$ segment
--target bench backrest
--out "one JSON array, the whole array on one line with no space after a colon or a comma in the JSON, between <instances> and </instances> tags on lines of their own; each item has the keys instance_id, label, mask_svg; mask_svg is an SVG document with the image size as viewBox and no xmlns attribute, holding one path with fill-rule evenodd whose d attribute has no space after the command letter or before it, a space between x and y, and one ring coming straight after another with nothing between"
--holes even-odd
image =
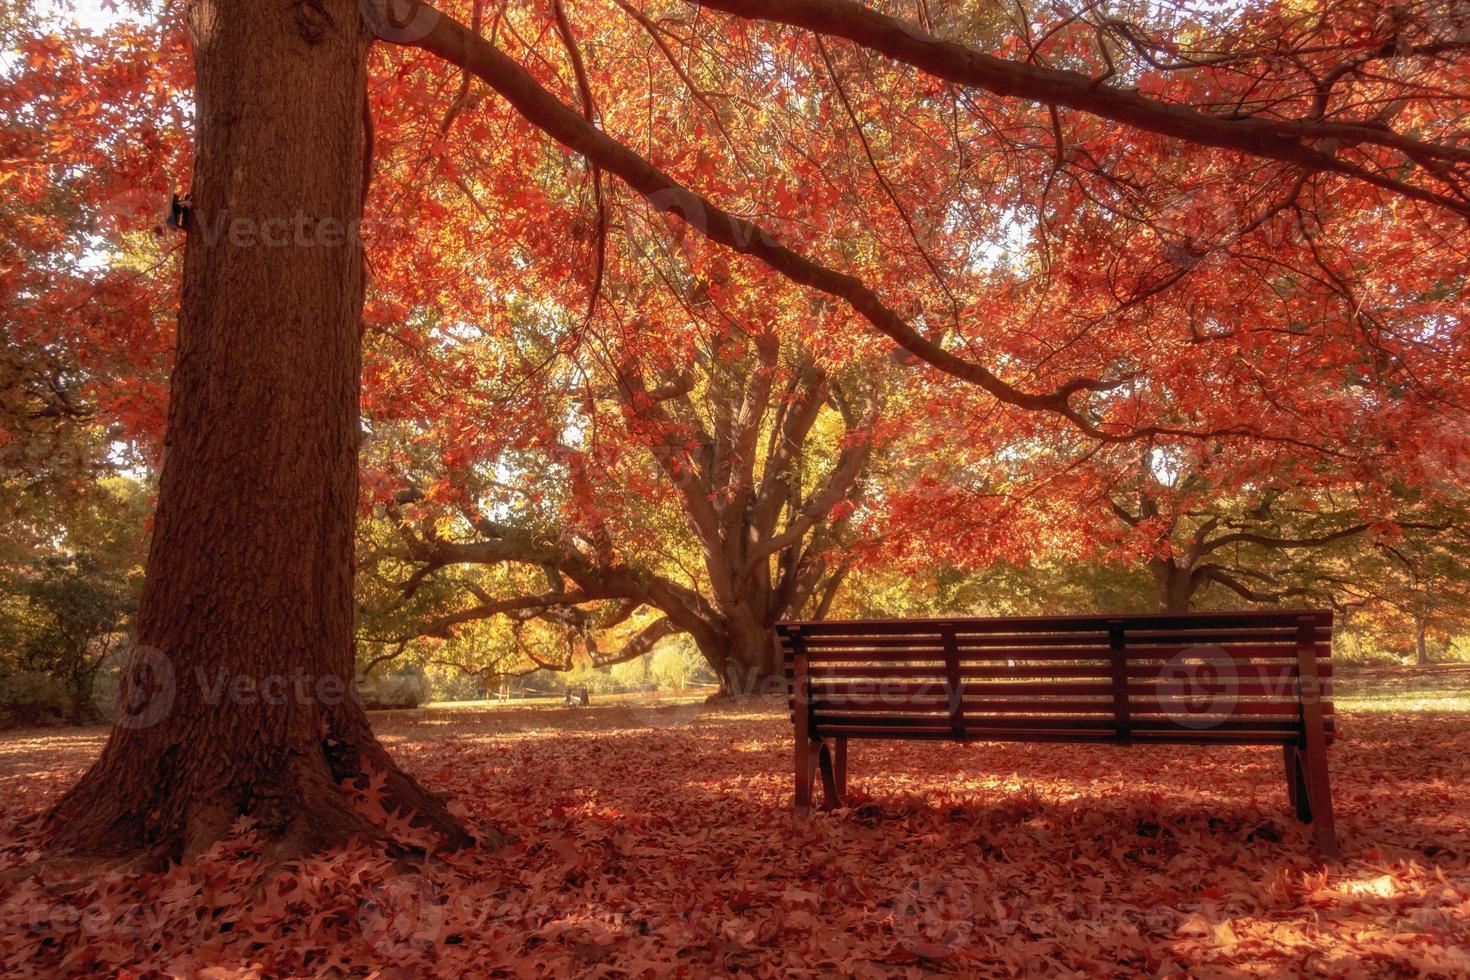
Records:
<instances>
[{"instance_id":1,"label":"bench backrest","mask_svg":"<svg viewBox=\"0 0 1470 980\"><path fill-rule=\"evenodd\" d=\"M1174 742L1286 743L1301 739L1304 726L1319 719L1330 736L1333 710L1322 689L1330 679L1331 610L1253 612L798 622L778 622L775 632L786 666L794 722L804 717L812 735L849 737Z\"/></svg>"}]
</instances>

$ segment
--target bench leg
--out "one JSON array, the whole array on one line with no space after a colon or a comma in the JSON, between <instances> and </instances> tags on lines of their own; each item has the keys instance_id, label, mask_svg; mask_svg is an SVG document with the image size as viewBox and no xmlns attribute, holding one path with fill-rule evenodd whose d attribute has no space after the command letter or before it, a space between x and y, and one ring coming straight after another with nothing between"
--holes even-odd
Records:
<instances>
[{"instance_id":1,"label":"bench leg","mask_svg":"<svg viewBox=\"0 0 1470 980\"><path fill-rule=\"evenodd\" d=\"M798 736L795 749L795 778L794 811L799 818L809 816L813 800L813 790L817 772L821 774L823 794L823 810L833 810L843 805L845 774L845 739L839 741L837 747L826 741Z\"/></svg>"},{"instance_id":2,"label":"bench leg","mask_svg":"<svg viewBox=\"0 0 1470 980\"><path fill-rule=\"evenodd\" d=\"M819 743L802 734L798 734L795 740L795 754L794 763L795 775L794 812L799 817L806 817L810 812L814 778L818 765Z\"/></svg>"},{"instance_id":3,"label":"bench leg","mask_svg":"<svg viewBox=\"0 0 1470 980\"><path fill-rule=\"evenodd\" d=\"M827 741L818 742L818 760L822 777L824 798L822 810L827 811L836 809L842 805L842 801L837 779L833 746Z\"/></svg>"},{"instance_id":4,"label":"bench leg","mask_svg":"<svg viewBox=\"0 0 1470 980\"><path fill-rule=\"evenodd\" d=\"M1283 753L1288 802L1298 820L1303 823L1311 823L1312 819L1309 795L1307 789L1302 754L1300 748L1294 744L1283 745Z\"/></svg>"},{"instance_id":5,"label":"bench leg","mask_svg":"<svg viewBox=\"0 0 1470 980\"><path fill-rule=\"evenodd\" d=\"M1327 763L1325 735L1320 728L1313 730L1309 729L1306 734L1306 745L1304 750L1299 750L1299 756L1304 762L1304 784L1312 823L1318 852L1323 858L1337 858L1340 853L1336 833Z\"/></svg>"}]
</instances>

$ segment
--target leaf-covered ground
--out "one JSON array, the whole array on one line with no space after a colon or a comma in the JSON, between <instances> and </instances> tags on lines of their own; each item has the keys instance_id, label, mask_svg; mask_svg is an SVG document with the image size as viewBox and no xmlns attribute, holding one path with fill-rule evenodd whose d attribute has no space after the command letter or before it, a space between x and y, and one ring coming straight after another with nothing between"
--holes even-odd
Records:
<instances>
[{"instance_id":1,"label":"leaf-covered ground","mask_svg":"<svg viewBox=\"0 0 1470 980\"><path fill-rule=\"evenodd\" d=\"M1276 750L863 743L853 749L855 808L798 823L789 816L789 725L769 705L695 715L693 708L656 713L634 705L447 708L379 716L379 728L416 775L461 800L470 821L497 821L521 840L507 849L443 854L406 867L366 847L267 870L249 828L193 865L151 875L70 867L43 858L14 827L77 776L102 743L102 731L14 733L0 738L0 973L7 975L378 976L783 977L966 975L1193 975L1470 976L1470 717L1456 700L1421 699L1412 713L1363 697L1344 715L1348 737L1331 752L1345 861L1326 867L1308 855L1307 833L1288 816Z\"/></svg>"}]
</instances>

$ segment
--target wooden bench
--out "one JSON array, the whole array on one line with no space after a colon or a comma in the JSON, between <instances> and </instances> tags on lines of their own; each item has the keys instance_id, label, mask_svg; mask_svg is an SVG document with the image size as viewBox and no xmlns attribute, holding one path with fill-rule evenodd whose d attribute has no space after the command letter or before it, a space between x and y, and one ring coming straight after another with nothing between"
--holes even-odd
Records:
<instances>
[{"instance_id":1,"label":"wooden bench","mask_svg":"<svg viewBox=\"0 0 1470 980\"><path fill-rule=\"evenodd\" d=\"M826 809L841 806L846 791L849 739L1084 742L1131 744L1281 745L1289 801L1300 821L1313 823L1318 850L1325 856L1337 855L1326 751L1335 734L1333 707L1322 690L1330 678L1331 610L1014 618L781 622L774 629L786 669L795 736L795 810L809 813L815 776L821 772Z\"/></svg>"}]
</instances>

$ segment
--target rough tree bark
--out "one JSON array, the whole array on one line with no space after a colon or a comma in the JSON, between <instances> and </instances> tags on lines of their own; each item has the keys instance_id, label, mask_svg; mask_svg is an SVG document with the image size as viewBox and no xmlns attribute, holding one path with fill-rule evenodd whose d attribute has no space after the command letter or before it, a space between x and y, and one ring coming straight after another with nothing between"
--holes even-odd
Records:
<instances>
[{"instance_id":1,"label":"rough tree bark","mask_svg":"<svg viewBox=\"0 0 1470 980\"><path fill-rule=\"evenodd\" d=\"M772 641L772 626L755 622L753 615L726 618L727 632L723 633L717 646L700 648L706 660L715 665L721 686L713 697L720 699L767 695L784 691L784 675Z\"/></svg>"},{"instance_id":2,"label":"rough tree bark","mask_svg":"<svg viewBox=\"0 0 1470 980\"><path fill-rule=\"evenodd\" d=\"M166 448L134 656L124 682L123 709L99 760L53 811L48 822L59 847L96 853L150 852L189 858L226 833L247 814L289 855L376 833L374 826L347 803L340 782L381 773L388 809L404 809L461 845L470 838L442 804L392 763L348 689L353 675L353 558L359 430L358 397L364 266L359 230L364 186L366 55L371 39L355 0L300 2L193 0L188 9L197 78L196 150Z\"/></svg>"}]
</instances>

